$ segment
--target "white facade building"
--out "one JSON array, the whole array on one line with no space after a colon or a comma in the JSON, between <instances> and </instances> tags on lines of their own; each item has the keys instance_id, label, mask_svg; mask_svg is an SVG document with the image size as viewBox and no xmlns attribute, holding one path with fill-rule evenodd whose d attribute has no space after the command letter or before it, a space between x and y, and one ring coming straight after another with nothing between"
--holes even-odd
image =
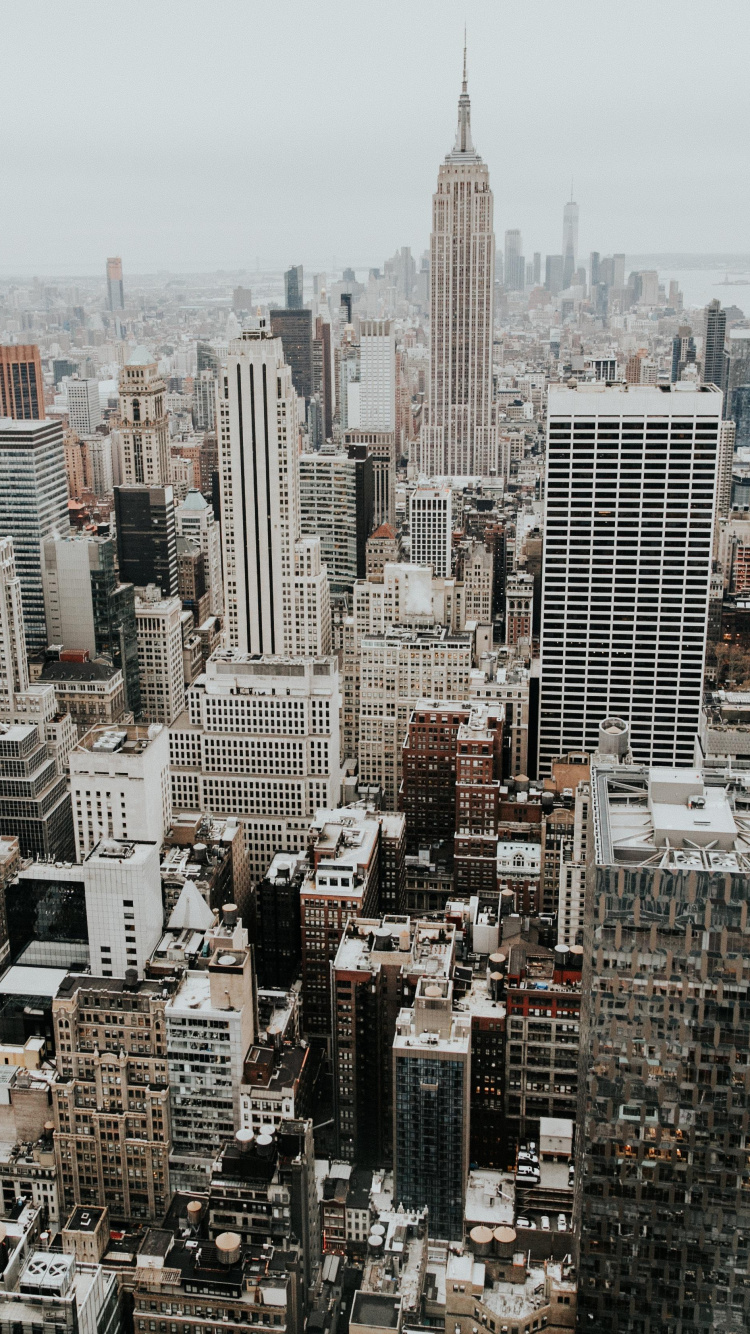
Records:
<instances>
[{"instance_id":1,"label":"white facade building","mask_svg":"<svg viewBox=\"0 0 750 1334\"><path fill-rule=\"evenodd\" d=\"M160 847L172 819L170 790L168 733L159 725L144 726L130 725L115 730L99 727L91 728L70 753L71 794L74 820L77 858L82 861L102 839L153 841Z\"/></svg>"},{"instance_id":2,"label":"white facade building","mask_svg":"<svg viewBox=\"0 0 750 1334\"><path fill-rule=\"evenodd\" d=\"M396 431L396 373L395 334L390 320L363 320L360 324L360 380L358 422L351 416L350 424L363 430Z\"/></svg>"},{"instance_id":3,"label":"white facade building","mask_svg":"<svg viewBox=\"0 0 750 1334\"><path fill-rule=\"evenodd\" d=\"M335 657L314 658L256 657L230 650L216 652L187 693L187 711L170 729L172 793L174 811L237 817L244 826L252 880L261 880L277 850L296 852L305 847L310 820L320 807L335 807L341 798L339 666Z\"/></svg>"},{"instance_id":4,"label":"white facade building","mask_svg":"<svg viewBox=\"0 0 750 1334\"><path fill-rule=\"evenodd\" d=\"M93 434L102 420L98 380L92 379L82 379L71 377L66 384L69 426L78 436L87 436Z\"/></svg>"},{"instance_id":5,"label":"white facade building","mask_svg":"<svg viewBox=\"0 0 750 1334\"><path fill-rule=\"evenodd\" d=\"M412 563L422 566L431 566L435 576L440 577L450 576L452 551L452 504L451 489L449 485L431 486L418 485L411 496L409 506L411 545L410 556Z\"/></svg>"},{"instance_id":6,"label":"white facade building","mask_svg":"<svg viewBox=\"0 0 750 1334\"><path fill-rule=\"evenodd\" d=\"M29 683L21 588L21 582L16 572L13 537L1 537L0 542L0 718L9 721L15 710L15 697L20 692L28 689Z\"/></svg>"},{"instance_id":7,"label":"white facade building","mask_svg":"<svg viewBox=\"0 0 750 1334\"><path fill-rule=\"evenodd\" d=\"M540 773L545 774L556 755L596 749L600 719L614 715L630 722L632 751L637 762L662 765L690 764L700 720L711 565L717 460L723 396L715 387L680 382L669 387L582 385L577 388L549 388L546 504L541 645Z\"/></svg>"},{"instance_id":8,"label":"white facade building","mask_svg":"<svg viewBox=\"0 0 750 1334\"><path fill-rule=\"evenodd\" d=\"M167 486L170 482L170 462L168 436L168 421L165 398L165 384L158 374L157 363L145 347L137 347L121 372L119 390L119 446L121 457L121 482L146 484L152 486Z\"/></svg>"},{"instance_id":9,"label":"white facade building","mask_svg":"<svg viewBox=\"0 0 750 1334\"><path fill-rule=\"evenodd\" d=\"M177 535L192 539L199 545L204 557L204 570L207 590L209 594L211 615L222 616L224 611L224 598L221 563L221 536L212 508L198 489L190 489L181 505L176 508L175 515Z\"/></svg>"},{"instance_id":10,"label":"white facade building","mask_svg":"<svg viewBox=\"0 0 750 1334\"><path fill-rule=\"evenodd\" d=\"M155 842L140 842L117 840L102 840L87 857L84 866L86 913L92 974L96 976L124 977L127 969L136 969L142 978L145 964L160 940L163 930L163 910L160 868L160 845Z\"/></svg>"},{"instance_id":11,"label":"white facade building","mask_svg":"<svg viewBox=\"0 0 750 1334\"><path fill-rule=\"evenodd\" d=\"M284 361L282 343L263 327L247 330L231 342L227 366L221 369L218 430L227 636L229 645L243 652L281 654L329 652L331 630L328 579L321 565L319 540L313 537L300 540L298 437L298 403L289 368Z\"/></svg>"},{"instance_id":12,"label":"white facade building","mask_svg":"<svg viewBox=\"0 0 750 1334\"><path fill-rule=\"evenodd\" d=\"M147 722L170 725L184 709L185 699L182 623L182 605L178 596L154 601L136 598L136 622L142 713Z\"/></svg>"},{"instance_id":13,"label":"white facade building","mask_svg":"<svg viewBox=\"0 0 750 1334\"><path fill-rule=\"evenodd\" d=\"M438 184L433 200L430 252L430 368L425 420L417 450L419 472L426 476L489 476L497 474L497 431L492 419L492 366L495 241L493 229L493 201L487 166L473 148L470 125L470 109L464 57L464 76L459 105L458 128L454 148L439 169Z\"/></svg>"}]
</instances>

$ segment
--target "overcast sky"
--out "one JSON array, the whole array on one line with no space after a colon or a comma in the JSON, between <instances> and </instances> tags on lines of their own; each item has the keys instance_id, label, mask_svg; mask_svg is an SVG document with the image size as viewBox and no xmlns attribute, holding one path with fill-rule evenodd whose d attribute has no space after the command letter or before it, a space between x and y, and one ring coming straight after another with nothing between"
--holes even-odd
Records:
<instances>
[{"instance_id":1,"label":"overcast sky","mask_svg":"<svg viewBox=\"0 0 750 1334\"><path fill-rule=\"evenodd\" d=\"M0 23L0 273L82 274L100 272L107 254L121 254L126 272L278 268L297 261L312 269L378 264L404 243L418 255L427 244L437 167L454 138L464 16L467 21L474 142L490 167L498 244L506 227L521 227L526 255L560 251L562 207L572 180L580 211L580 252L750 251L750 172L748 168L750 4L745 0L634 0L611 6L596 0L183 0L5 2Z\"/></svg>"}]
</instances>

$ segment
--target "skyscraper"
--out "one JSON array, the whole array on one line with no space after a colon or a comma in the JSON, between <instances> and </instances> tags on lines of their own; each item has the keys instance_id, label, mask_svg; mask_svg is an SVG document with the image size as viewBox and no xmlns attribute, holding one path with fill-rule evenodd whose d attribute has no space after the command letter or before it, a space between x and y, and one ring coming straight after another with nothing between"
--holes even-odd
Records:
<instances>
[{"instance_id":1,"label":"skyscraper","mask_svg":"<svg viewBox=\"0 0 750 1334\"><path fill-rule=\"evenodd\" d=\"M39 350L36 345L18 345L0 346L0 416L20 420L38 420L44 418L44 390Z\"/></svg>"},{"instance_id":2,"label":"skyscraper","mask_svg":"<svg viewBox=\"0 0 750 1334\"><path fill-rule=\"evenodd\" d=\"M714 299L707 306L705 312L703 358L703 379L706 384L714 384L724 392L726 385L729 358L725 350L726 326L726 313L722 308L718 299Z\"/></svg>"},{"instance_id":3,"label":"skyscraper","mask_svg":"<svg viewBox=\"0 0 750 1334\"><path fill-rule=\"evenodd\" d=\"M360 324L360 381L359 428L363 430L386 431L396 431L396 391L395 338L390 320L363 320Z\"/></svg>"},{"instance_id":4,"label":"skyscraper","mask_svg":"<svg viewBox=\"0 0 750 1334\"><path fill-rule=\"evenodd\" d=\"M262 326L247 331L231 342L227 367L222 369L219 429L222 530L228 643L231 647L255 653L328 652L330 641L330 603L326 573L321 565L319 537L300 538L300 516L297 403L290 367L285 362L281 340Z\"/></svg>"},{"instance_id":5,"label":"skyscraper","mask_svg":"<svg viewBox=\"0 0 750 1334\"><path fill-rule=\"evenodd\" d=\"M744 791L721 774L711 784L696 770L648 768L624 762L615 751L592 769L593 857L586 888L582 992L590 998L587 1021L581 1024L581 1116L576 1130L578 1190L580 1194L579 1328L623 1334L651 1331L747 1330L750 1320L750 1298L743 1279L748 1267L745 1191L746 1143L741 1131L750 1050L746 985L750 940L747 912L750 861Z\"/></svg>"},{"instance_id":6,"label":"skyscraper","mask_svg":"<svg viewBox=\"0 0 750 1334\"><path fill-rule=\"evenodd\" d=\"M101 421L101 410L98 381L94 379L81 379L74 377L67 381L68 417L70 428L80 436L92 435Z\"/></svg>"},{"instance_id":7,"label":"skyscraper","mask_svg":"<svg viewBox=\"0 0 750 1334\"><path fill-rule=\"evenodd\" d=\"M551 387L549 395L546 514L541 645L540 773L548 773L552 758L573 751L594 751L601 718L612 715L630 720L633 754L640 762L690 765L700 714L710 576L714 498L722 400L718 390L690 385L607 387L599 381L583 389Z\"/></svg>"},{"instance_id":8,"label":"skyscraper","mask_svg":"<svg viewBox=\"0 0 750 1334\"><path fill-rule=\"evenodd\" d=\"M119 571L122 580L141 588L153 583L161 589L162 596L176 596L178 592L178 580L175 512L172 486L143 486L129 485L114 487L115 514Z\"/></svg>"},{"instance_id":9,"label":"skyscraper","mask_svg":"<svg viewBox=\"0 0 750 1334\"><path fill-rule=\"evenodd\" d=\"M275 338L280 338L283 346L283 357L290 369L295 392L308 403L314 391L313 356L313 330L311 310L302 308L274 309L270 310L271 332Z\"/></svg>"},{"instance_id":10,"label":"skyscraper","mask_svg":"<svg viewBox=\"0 0 750 1334\"><path fill-rule=\"evenodd\" d=\"M16 573L13 542L11 537L0 538L0 719L10 719L15 711L15 698L18 693L27 690L29 683L22 602L21 583Z\"/></svg>"},{"instance_id":11,"label":"skyscraper","mask_svg":"<svg viewBox=\"0 0 750 1334\"><path fill-rule=\"evenodd\" d=\"M291 266L284 274L285 296L285 305L287 309L302 309L304 304L303 295L303 265Z\"/></svg>"},{"instance_id":12,"label":"skyscraper","mask_svg":"<svg viewBox=\"0 0 750 1334\"><path fill-rule=\"evenodd\" d=\"M55 531L67 535L69 528L68 495L61 422L51 420L0 421L0 534L13 538L17 574L20 578L27 648L31 650L45 648L47 641L41 566L41 542Z\"/></svg>"},{"instance_id":13,"label":"skyscraper","mask_svg":"<svg viewBox=\"0 0 750 1334\"><path fill-rule=\"evenodd\" d=\"M115 539L82 532L67 537L57 534L46 538L42 545L42 574L49 643L61 645L67 650L87 650L92 658L106 653L123 672L127 707L138 717L141 704L134 585L118 581L115 560Z\"/></svg>"},{"instance_id":14,"label":"skyscraper","mask_svg":"<svg viewBox=\"0 0 750 1334\"><path fill-rule=\"evenodd\" d=\"M452 561L452 499L450 485L434 486L419 485L411 495L409 509L411 544L411 562L419 566L430 566L434 576L441 577L450 576Z\"/></svg>"},{"instance_id":15,"label":"skyscraper","mask_svg":"<svg viewBox=\"0 0 750 1334\"><path fill-rule=\"evenodd\" d=\"M165 383L158 374L157 362L144 346L138 346L120 374L119 400L122 482L160 486L166 486L170 480L168 425L165 400Z\"/></svg>"},{"instance_id":16,"label":"skyscraper","mask_svg":"<svg viewBox=\"0 0 750 1334\"><path fill-rule=\"evenodd\" d=\"M696 359L696 351L695 344L690 326L680 326L673 338L672 349L672 358L670 379L674 383L680 380L685 367L689 364L694 364Z\"/></svg>"},{"instance_id":17,"label":"skyscraper","mask_svg":"<svg viewBox=\"0 0 750 1334\"><path fill-rule=\"evenodd\" d=\"M520 229L510 229L505 231L504 244L504 272L505 286L511 290L523 290L525 282L525 259L522 252L522 239Z\"/></svg>"},{"instance_id":18,"label":"skyscraper","mask_svg":"<svg viewBox=\"0 0 750 1334\"><path fill-rule=\"evenodd\" d=\"M106 268L107 288L107 306L110 311L116 312L124 309L124 295L122 265L122 261L120 257L107 258Z\"/></svg>"},{"instance_id":19,"label":"skyscraper","mask_svg":"<svg viewBox=\"0 0 750 1334\"><path fill-rule=\"evenodd\" d=\"M563 262L563 288L567 289L571 284L577 267L579 214L578 204L573 201L571 191L571 199L564 205L563 224L563 242L562 246Z\"/></svg>"},{"instance_id":20,"label":"skyscraper","mask_svg":"<svg viewBox=\"0 0 750 1334\"><path fill-rule=\"evenodd\" d=\"M437 190L433 196L431 246L430 367L425 420L419 446L419 468L425 475L494 475L497 471L497 436L492 421L492 363L494 264L493 200L487 167L473 147L470 124L470 110L464 50L463 86L459 100L457 135L453 149L439 169Z\"/></svg>"}]
</instances>

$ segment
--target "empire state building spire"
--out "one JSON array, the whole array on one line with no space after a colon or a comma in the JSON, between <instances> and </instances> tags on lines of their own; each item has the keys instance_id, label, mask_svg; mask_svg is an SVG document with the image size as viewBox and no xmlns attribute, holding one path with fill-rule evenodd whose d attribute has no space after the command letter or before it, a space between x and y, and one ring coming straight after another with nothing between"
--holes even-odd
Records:
<instances>
[{"instance_id":1,"label":"empire state building spire","mask_svg":"<svg viewBox=\"0 0 750 1334\"><path fill-rule=\"evenodd\" d=\"M470 102L467 83L467 52L465 35L463 58L463 69L462 88L458 105L458 122L456 138L452 154L448 155L446 160L481 160L474 150L471 134L470 115Z\"/></svg>"},{"instance_id":2,"label":"empire state building spire","mask_svg":"<svg viewBox=\"0 0 750 1334\"><path fill-rule=\"evenodd\" d=\"M425 476L496 476L498 471L498 439L493 407L492 382L493 306L495 242L493 227L493 199L487 166L475 151L471 135L465 42L463 77L458 109L458 127L455 145L439 168L437 187L432 199L432 228L430 244L430 361L429 384L416 459L418 471Z\"/></svg>"}]
</instances>

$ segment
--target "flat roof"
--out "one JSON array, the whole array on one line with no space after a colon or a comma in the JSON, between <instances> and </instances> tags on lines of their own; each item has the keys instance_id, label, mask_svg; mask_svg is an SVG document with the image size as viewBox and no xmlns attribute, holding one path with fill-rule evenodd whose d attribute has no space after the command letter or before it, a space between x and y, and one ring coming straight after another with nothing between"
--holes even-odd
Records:
<instances>
[{"instance_id":1,"label":"flat roof","mask_svg":"<svg viewBox=\"0 0 750 1334\"><path fill-rule=\"evenodd\" d=\"M400 1297L378 1293L364 1292L359 1290L355 1292L350 1319L350 1325L355 1325L373 1326L386 1329L398 1327L401 1305Z\"/></svg>"},{"instance_id":2,"label":"flat roof","mask_svg":"<svg viewBox=\"0 0 750 1334\"><path fill-rule=\"evenodd\" d=\"M13 964L0 979L0 993L8 995L31 995L51 997L56 996L62 984L68 976L68 970L48 967L31 967Z\"/></svg>"},{"instance_id":3,"label":"flat roof","mask_svg":"<svg viewBox=\"0 0 750 1334\"><path fill-rule=\"evenodd\" d=\"M600 381L571 384L550 384L548 391L548 418L555 416L586 417L608 416L619 417L642 416L659 417L702 416L721 419L723 398L722 392L713 385L700 385L696 387L686 382L653 386L624 384L608 385Z\"/></svg>"}]
</instances>

